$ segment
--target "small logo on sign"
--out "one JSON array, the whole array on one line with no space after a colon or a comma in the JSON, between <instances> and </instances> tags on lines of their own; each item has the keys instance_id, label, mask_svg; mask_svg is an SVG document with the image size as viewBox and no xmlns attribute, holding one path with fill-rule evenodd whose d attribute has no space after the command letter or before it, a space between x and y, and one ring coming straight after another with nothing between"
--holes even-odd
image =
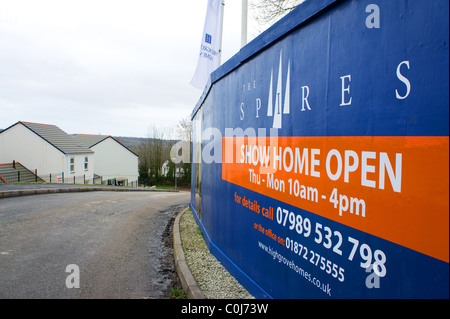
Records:
<instances>
[{"instance_id":1,"label":"small logo on sign","mask_svg":"<svg viewBox=\"0 0 450 319\"><path fill-rule=\"evenodd\" d=\"M205 36L205 42L211 44L212 42L212 37L211 35L206 33Z\"/></svg>"}]
</instances>

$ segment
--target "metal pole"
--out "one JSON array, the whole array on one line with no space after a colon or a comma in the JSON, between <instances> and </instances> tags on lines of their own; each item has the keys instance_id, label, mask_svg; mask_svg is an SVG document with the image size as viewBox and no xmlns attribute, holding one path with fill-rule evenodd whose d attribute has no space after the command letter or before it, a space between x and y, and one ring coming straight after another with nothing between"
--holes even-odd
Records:
<instances>
[{"instance_id":1,"label":"metal pole","mask_svg":"<svg viewBox=\"0 0 450 319\"><path fill-rule=\"evenodd\" d=\"M218 62L218 66L222 65L221 64L222 46L223 30L224 12L225 0L222 0L221 7L221 19L220 36L220 44L219 51Z\"/></svg>"},{"instance_id":2,"label":"metal pole","mask_svg":"<svg viewBox=\"0 0 450 319\"><path fill-rule=\"evenodd\" d=\"M177 189L177 164L175 164L175 192Z\"/></svg>"},{"instance_id":3,"label":"metal pole","mask_svg":"<svg viewBox=\"0 0 450 319\"><path fill-rule=\"evenodd\" d=\"M242 8L241 27L241 47L244 47L247 43L247 29L248 9L248 0L242 0Z\"/></svg>"}]
</instances>

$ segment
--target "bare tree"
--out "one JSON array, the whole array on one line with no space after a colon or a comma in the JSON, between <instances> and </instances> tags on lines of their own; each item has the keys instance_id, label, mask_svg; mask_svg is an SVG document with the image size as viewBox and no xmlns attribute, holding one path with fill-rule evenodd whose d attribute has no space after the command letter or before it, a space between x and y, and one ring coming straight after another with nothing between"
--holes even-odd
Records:
<instances>
[{"instance_id":1,"label":"bare tree","mask_svg":"<svg viewBox=\"0 0 450 319\"><path fill-rule=\"evenodd\" d=\"M158 183L160 179L162 171L162 164L164 163L163 158L163 143L164 133L157 128L154 124L150 133L149 143L150 145L149 162L150 174Z\"/></svg>"},{"instance_id":2,"label":"bare tree","mask_svg":"<svg viewBox=\"0 0 450 319\"><path fill-rule=\"evenodd\" d=\"M285 15L294 9L305 0L253 0L250 5L250 9L254 12L254 17L257 22L262 26L269 26L271 25L280 19Z\"/></svg>"},{"instance_id":3,"label":"bare tree","mask_svg":"<svg viewBox=\"0 0 450 319\"><path fill-rule=\"evenodd\" d=\"M192 141L192 121L191 121L189 116L179 120L179 123L177 129L177 133L180 140L185 141Z\"/></svg>"},{"instance_id":4,"label":"bare tree","mask_svg":"<svg viewBox=\"0 0 450 319\"><path fill-rule=\"evenodd\" d=\"M153 125L149 130L148 137L145 142L139 145L137 150L139 157L139 169L141 178L147 180L147 182L157 183L161 181L162 175L162 166L164 162L165 158L165 152L163 140L164 138L164 133L155 126L157 125Z\"/></svg>"},{"instance_id":5,"label":"bare tree","mask_svg":"<svg viewBox=\"0 0 450 319\"><path fill-rule=\"evenodd\" d=\"M192 155L192 122L189 116L179 120L179 123L176 130L179 138L182 142L183 141L190 144L187 145L190 145L188 149L189 151L189 159L191 159ZM181 168L183 172L183 176L182 176L184 184L190 183L191 177L191 162L181 162Z\"/></svg>"}]
</instances>

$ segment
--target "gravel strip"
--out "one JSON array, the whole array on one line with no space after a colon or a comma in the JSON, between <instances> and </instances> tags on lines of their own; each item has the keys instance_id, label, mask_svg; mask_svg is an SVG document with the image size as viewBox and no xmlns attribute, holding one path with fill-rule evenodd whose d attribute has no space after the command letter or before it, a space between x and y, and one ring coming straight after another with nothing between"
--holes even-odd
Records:
<instances>
[{"instance_id":1,"label":"gravel strip","mask_svg":"<svg viewBox=\"0 0 450 319\"><path fill-rule=\"evenodd\" d=\"M180 234L186 261L199 287L208 299L253 299L254 297L243 287L239 283L224 267L209 251L206 245L200 230L192 214L191 210L187 210L180 219Z\"/></svg>"}]
</instances>

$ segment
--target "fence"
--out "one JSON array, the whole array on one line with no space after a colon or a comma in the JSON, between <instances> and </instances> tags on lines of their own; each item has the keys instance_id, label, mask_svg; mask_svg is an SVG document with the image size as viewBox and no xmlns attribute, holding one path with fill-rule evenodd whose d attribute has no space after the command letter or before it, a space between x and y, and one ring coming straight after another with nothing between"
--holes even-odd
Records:
<instances>
[{"instance_id":1,"label":"fence","mask_svg":"<svg viewBox=\"0 0 450 319\"><path fill-rule=\"evenodd\" d=\"M125 178L104 178L98 175L73 175L62 172L57 172L46 174L39 174L38 170L29 170L19 162L13 161L14 163L0 164L0 183L36 183L40 182L49 183L82 184L94 184L107 185L138 187L138 181L130 181Z\"/></svg>"},{"instance_id":2,"label":"fence","mask_svg":"<svg viewBox=\"0 0 450 319\"><path fill-rule=\"evenodd\" d=\"M24 183L43 182L43 179L38 176L37 170L32 171L28 169L18 162L13 161L13 163L1 164L0 167L0 183Z\"/></svg>"},{"instance_id":3,"label":"fence","mask_svg":"<svg viewBox=\"0 0 450 319\"><path fill-rule=\"evenodd\" d=\"M66 176L68 175L63 172L59 173L52 173L38 176L45 182L49 183L53 183L82 184L91 184L93 183L93 179L88 176L87 178L86 174L80 175L72 175Z\"/></svg>"},{"instance_id":4,"label":"fence","mask_svg":"<svg viewBox=\"0 0 450 319\"><path fill-rule=\"evenodd\" d=\"M43 182L43 181L40 176L38 176L36 172L34 174L33 172L25 173L22 171L17 170L17 171L2 173L0 175L2 177L1 179L3 183L28 183L39 182Z\"/></svg>"},{"instance_id":5,"label":"fence","mask_svg":"<svg viewBox=\"0 0 450 319\"><path fill-rule=\"evenodd\" d=\"M130 181L126 178L105 178L96 174L88 176L86 174L80 175L68 175L63 172L60 173L54 173L38 176L43 181L49 183L54 183L77 184L93 184L106 185L121 186L138 187L138 181Z\"/></svg>"}]
</instances>

